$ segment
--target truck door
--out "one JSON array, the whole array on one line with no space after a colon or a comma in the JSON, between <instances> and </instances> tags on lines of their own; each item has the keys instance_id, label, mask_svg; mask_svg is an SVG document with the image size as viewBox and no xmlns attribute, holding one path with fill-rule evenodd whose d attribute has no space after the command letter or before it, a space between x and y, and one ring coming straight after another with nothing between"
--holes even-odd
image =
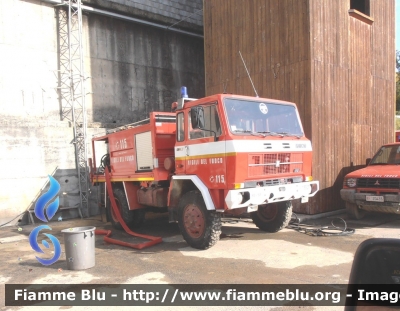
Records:
<instances>
[{"instance_id":1,"label":"truck door","mask_svg":"<svg viewBox=\"0 0 400 311\"><path fill-rule=\"evenodd\" d=\"M185 112L177 113L176 123L177 121L175 152L175 171L177 175L184 175L186 171L187 144L187 138L186 140L187 133L185 125Z\"/></svg>"},{"instance_id":2,"label":"truck door","mask_svg":"<svg viewBox=\"0 0 400 311\"><path fill-rule=\"evenodd\" d=\"M186 124L185 149L186 156L185 167L185 174L198 176L209 189L225 188L226 180L225 141L218 141L222 133L220 119L218 113L217 106L214 102L196 107L193 107L187 111L187 120ZM200 124L192 119L198 117L199 112L202 116L200 118Z\"/></svg>"}]
</instances>

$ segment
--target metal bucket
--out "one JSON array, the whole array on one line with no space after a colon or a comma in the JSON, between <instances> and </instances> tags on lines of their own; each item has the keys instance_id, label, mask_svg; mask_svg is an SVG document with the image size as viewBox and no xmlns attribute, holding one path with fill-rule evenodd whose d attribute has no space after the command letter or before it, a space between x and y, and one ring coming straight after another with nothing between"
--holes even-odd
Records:
<instances>
[{"instance_id":1,"label":"metal bucket","mask_svg":"<svg viewBox=\"0 0 400 311\"><path fill-rule=\"evenodd\" d=\"M67 265L67 269L72 270L81 270L90 268L95 265L95 227L76 227L62 230L64 237L65 249Z\"/></svg>"}]
</instances>

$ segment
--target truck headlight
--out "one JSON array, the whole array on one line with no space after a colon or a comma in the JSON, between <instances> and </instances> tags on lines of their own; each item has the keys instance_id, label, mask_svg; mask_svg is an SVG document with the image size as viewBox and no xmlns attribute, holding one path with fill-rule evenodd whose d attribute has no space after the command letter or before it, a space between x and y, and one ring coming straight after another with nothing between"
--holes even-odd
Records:
<instances>
[{"instance_id":1,"label":"truck headlight","mask_svg":"<svg viewBox=\"0 0 400 311\"><path fill-rule=\"evenodd\" d=\"M346 180L345 183L347 186L351 188L356 186L357 184L357 179L355 178L350 178Z\"/></svg>"},{"instance_id":2,"label":"truck headlight","mask_svg":"<svg viewBox=\"0 0 400 311\"><path fill-rule=\"evenodd\" d=\"M236 192L238 193L233 194L232 197L232 202L234 205L238 205L242 203L243 199L243 197L242 193Z\"/></svg>"}]
</instances>

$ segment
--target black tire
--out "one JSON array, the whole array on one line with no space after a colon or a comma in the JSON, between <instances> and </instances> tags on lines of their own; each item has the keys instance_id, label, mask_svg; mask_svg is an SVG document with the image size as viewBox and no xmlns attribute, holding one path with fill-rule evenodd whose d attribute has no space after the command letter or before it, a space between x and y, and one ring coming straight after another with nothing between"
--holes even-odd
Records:
<instances>
[{"instance_id":1,"label":"black tire","mask_svg":"<svg viewBox=\"0 0 400 311\"><path fill-rule=\"evenodd\" d=\"M253 221L258 228L264 231L274 233L272 232L277 232L284 228L288 225L291 218L292 212L292 205L291 201L282 201L284 202L279 202L262 205L259 206L257 211L250 214Z\"/></svg>"},{"instance_id":2,"label":"black tire","mask_svg":"<svg viewBox=\"0 0 400 311\"><path fill-rule=\"evenodd\" d=\"M359 220L365 217L366 213L366 211L362 210L354 203L352 203L346 202L346 211L348 215L351 219L354 219Z\"/></svg>"},{"instance_id":3,"label":"black tire","mask_svg":"<svg viewBox=\"0 0 400 311\"><path fill-rule=\"evenodd\" d=\"M121 214L122 218L127 225L132 228L136 228L140 226L144 223L145 217L145 210L143 209L133 210L129 210L129 206L126 198L124 190L121 188L115 187L113 190L114 196L118 207ZM121 224L116 217L112 209L110 200L108 197L107 208L108 216L114 228L119 229L117 230L122 230L123 228Z\"/></svg>"},{"instance_id":4,"label":"black tire","mask_svg":"<svg viewBox=\"0 0 400 311\"><path fill-rule=\"evenodd\" d=\"M221 218L220 214L214 211L209 211L207 210L203 199L199 191L190 191L183 195L178 206L178 222L181 233L186 242L192 247L198 249L207 249L216 244L220 237L221 233Z\"/></svg>"}]
</instances>

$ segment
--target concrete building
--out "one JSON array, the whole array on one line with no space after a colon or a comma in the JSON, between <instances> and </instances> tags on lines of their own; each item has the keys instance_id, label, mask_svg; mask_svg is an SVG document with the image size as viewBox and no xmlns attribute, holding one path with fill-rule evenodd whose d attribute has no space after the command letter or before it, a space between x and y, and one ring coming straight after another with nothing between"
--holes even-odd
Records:
<instances>
[{"instance_id":1,"label":"concrete building","mask_svg":"<svg viewBox=\"0 0 400 311\"><path fill-rule=\"evenodd\" d=\"M108 128L136 121L145 117L149 111L160 110L169 111L171 103L178 98L180 85L186 85L192 97L204 97L204 54L202 32L202 0L88 0L83 2L83 44L87 95L86 100L88 126L87 135L89 143L93 134L104 132ZM60 48L62 44L60 13L65 8L60 0L2 0L0 6L0 128L2 171L0 175L0 225L21 214L34 203L51 173L61 185L60 196L60 207L72 207L80 203L71 122L62 118L59 75L60 65ZM90 196L89 209L82 212L86 216L98 213L95 187ZM68 210L59 215L64 218L77 216L76 210Z\"/></svg>"}]
</instances>

